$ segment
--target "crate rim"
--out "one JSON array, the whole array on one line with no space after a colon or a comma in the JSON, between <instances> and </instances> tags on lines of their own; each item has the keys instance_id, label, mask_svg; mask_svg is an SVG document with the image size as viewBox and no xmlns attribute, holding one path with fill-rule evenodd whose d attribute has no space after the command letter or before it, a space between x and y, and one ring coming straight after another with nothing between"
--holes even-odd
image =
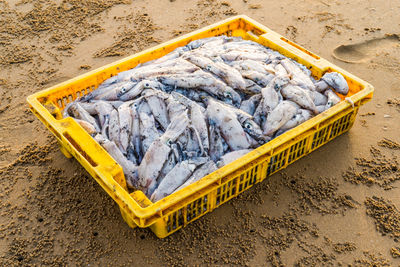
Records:
<instances>
[{"instance_id":1,"label":"crate rim","mask_svg":"<svg viewBox=\"0 0 400 267\"><path fill-rule=\"evenodd\" d=\"M300 129L302 133L314 128L325 120L333 116L344 109L352 108L351 104L346 101L341 101L340 103L307 121L248 153L245 159L243 157L227 165L204 177L195 183L188 186L179 191L179 194L174 193L146 207L141 207L129 194L122 186L117 183L111 175L106 173L100 165L93 168L96 174L103 180L104 184L115 193L117 198L127 207L129 212L139 219L138 226L143 227L147 227L153 223L141 223L142 219L146 219L155 216L161 212L163 217L174 211L174 209L163 215L162 211L174 206L188 198L196 192L211 186L208 191L212 191L219 185L215 183L223 177L231 174L255 160L261 157L265 157L269 152L271 155L273 150L290 140L296 138ZM183 35L110 63L98 68L62 82L28 96L27 101L31 108L36 112L50 125L55 129L58 129L59 124L68 118L56 120L39 100L61 87L93 75L101 71L127 61L141 56L149 52L191 37L194 35L237 20L243 20L265 31L260 37L272 33L278 36L282 36L263 25L245 15L237 15ZM330 62L322 58L318 59L311 59L304 51L298 50L296 55L300 55L311 61L318 62L324 71L331 69L341 73L365 86L360 91L349 97L354 103L362 101L367 102L371 99L363 99L374 92L374 87L370 84ZM175 209L181 208L180 206Z\"/></svg>"}]
</instances>

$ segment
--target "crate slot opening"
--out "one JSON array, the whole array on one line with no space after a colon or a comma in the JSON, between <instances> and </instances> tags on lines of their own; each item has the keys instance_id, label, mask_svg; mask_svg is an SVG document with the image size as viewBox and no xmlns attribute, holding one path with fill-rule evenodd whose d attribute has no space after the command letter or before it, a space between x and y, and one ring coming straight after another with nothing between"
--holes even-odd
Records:
<instances>
[{"instance_id":1,"label":"crate slot opening","mask_svg":"<svg viewBox=\"0 0 400 267\"><path fill-rule=\"evenodd\" d=\"M71 136L68 132L64 132L63 134L64 136L71 144L80 154L83 157L89 162L91 166L96 167L98 164L84 151L81 147Z\"/></svg>"}]
</instances>

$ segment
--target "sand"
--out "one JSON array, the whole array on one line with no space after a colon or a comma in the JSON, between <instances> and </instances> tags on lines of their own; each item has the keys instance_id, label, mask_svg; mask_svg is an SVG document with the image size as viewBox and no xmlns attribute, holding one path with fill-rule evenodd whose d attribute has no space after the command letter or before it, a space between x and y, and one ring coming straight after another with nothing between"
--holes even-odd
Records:
<instances>
[{"instance_id":1,"label":"sand","mask_svg":"<svg viewBox=\"0 0 400 267\"><path fill-rule=\"evenodd\" d=\"M10 1L0 0L0 260L0 266L62 265L173 266L195 265L200 266L308 266L313 265L396 266L400 264L399 224L400 194L399 188L400 124L400 26L399 22L400 4L396 1L341 1L307 0L300 1L212 0L133 0L48 1L32 0ZM361 108L354 126L350 131L208 214L167 238L159 240L149 229L131 229L124 222L115 203L75 160L65 158L59 150L55 139L28 109L25 99L28 95L164 41L236 14L246 14L310 50L373 84L376 90L373 100Z\"/></svg>"}]
</instances>

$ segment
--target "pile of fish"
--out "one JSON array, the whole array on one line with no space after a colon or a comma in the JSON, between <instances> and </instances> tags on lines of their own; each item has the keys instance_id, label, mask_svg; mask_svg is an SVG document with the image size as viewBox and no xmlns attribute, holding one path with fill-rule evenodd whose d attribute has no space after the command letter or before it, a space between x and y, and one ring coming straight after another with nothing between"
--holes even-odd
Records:
<instances>
[{"instance_id":1,"label":"pile of fish","mask_svg":"<svg viewBox=\"0 0 400 267\"><path fill-rule=\"evenodd\" d=\"M129 188L142 191L153 201L157 201L198 180L210 173L244 155L251 150L333 106L341 100L335 92L346 95L349 89L348 85L343 76L335 72L327 73L318 81L313 78L310 71L305 67L275 51L254 42L237 37L219 36L192 41L184 47L180 47L165 56L120 73L103 82L98 89L67 105L64 111L64 117L71 116L104 147L107 152L122 166Z\"/></svg>"}]
</instances>

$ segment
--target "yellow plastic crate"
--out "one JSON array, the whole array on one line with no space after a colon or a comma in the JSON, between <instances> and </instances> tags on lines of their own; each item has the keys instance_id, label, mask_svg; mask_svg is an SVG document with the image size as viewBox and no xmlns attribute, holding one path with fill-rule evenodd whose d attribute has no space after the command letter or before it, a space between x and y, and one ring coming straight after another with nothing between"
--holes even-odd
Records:
<instances>
[{"instance_id":1,"label":"yellow plastic crate","mask_svg":"<svg viewBox=\"0 0 400 267\"><path fill-rule=\"evenodd\" d=\"M350 129L360 106L371 99L374 90L371 85L292 42L246 16L241 15L230 18L120 60L32 95L26 98L32 111L57 138L62 152L68 157L75 157L119 206L124 220L132 227L149 227L159 237L165 237L190 223L280 170ZM254 41L278 51L304 65L311 70L313 76L318 79L326 72L337 71L346 78L350 88L348 96L355 104L353 108L348 101L343 101L324 112L283 134L232 163L221 168L197 182L153 204L140 190L129 195L122 169L104 149L78 124L71 118L62 118L62 111L66 104L94 90L106 79L120 72L133 68L139 64L161 57L178 47L183 46L194 40L219 35L238 36Z\"/></svg>"}]
</instances>

